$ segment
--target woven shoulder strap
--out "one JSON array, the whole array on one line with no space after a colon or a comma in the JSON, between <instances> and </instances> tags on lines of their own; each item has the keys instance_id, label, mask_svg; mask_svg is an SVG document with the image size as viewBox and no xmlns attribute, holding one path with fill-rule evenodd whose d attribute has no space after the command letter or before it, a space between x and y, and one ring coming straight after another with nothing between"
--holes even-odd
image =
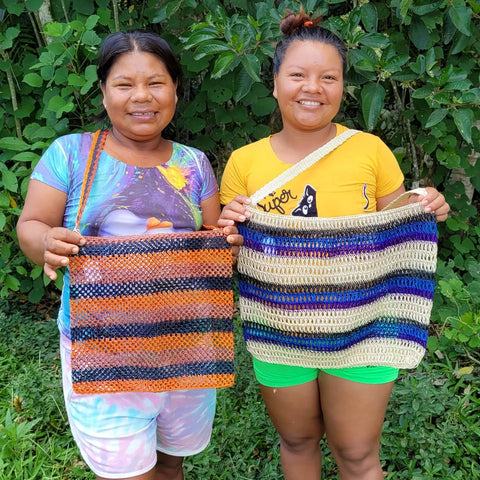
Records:
<instances>
[{"instance_id":1,"label":"woven shoulder strap","mask_svg":"<svg viewBox=\"0 0 480 480\"><path fill-rule=\"evenodd\" d=\"M404 201L411 197L413 195L420 195L424 196L427 195L427 190L424 188L417 188L405 192L400 195L381 210L383 211L393 209L397 207L403 205Z\"/></svg>"},{"instance_id":2,"label":"woven shoulder strap","mask_svg":"<svg viewBox=\"0 0 480 480\"><path fill-rule=\"evenodd\" d=\"M256 205L259 201L273 191L279 188L299 174L307 169L343 143L350 137L359 132L358 130L348 129L332 139L321 147L311 153L262 187L250 197L252 205Z\"/></svg>"},{"instance_id":3,"label":"woven shoulder strap","mask_svg":"<svg viewBox=\"0 0 480 480\"><path fill-rule=\"evenodd\" d=\"M87 199L90 192L93 181L98 165L99 158L109 131L98 130L94 133L90 150L85 170L77 214L75 224L75 231L80 233L80 223L86 204Z\"/></svg>"}]
</instances>

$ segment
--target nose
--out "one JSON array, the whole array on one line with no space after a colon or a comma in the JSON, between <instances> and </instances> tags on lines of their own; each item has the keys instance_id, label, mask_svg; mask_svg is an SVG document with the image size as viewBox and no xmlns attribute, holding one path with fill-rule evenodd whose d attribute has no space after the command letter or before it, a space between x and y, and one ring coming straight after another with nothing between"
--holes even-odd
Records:
<instances>
[{"instance_id":1,"label":"nose","mask_svg":"<svg viewBox=\"0 0 480 480\"><path fill-rule=\"evenodd\" d=\"M316 93L322 91L322 83L320 79L314 78L307 78L304 83L303 88L305 92L309 92Z\"/></svg>"},{"instance_id":2,"label":"nose","mask_svg":"<svg viewBox=\"0 0 480 480\"><path fill-rule=\"evenodd\" d=\"M139 102L143 102L148 101L152 98L151 93L147 85L137 85L134 89L131 98L132 101Z\"/></svg>"}]
</instances>

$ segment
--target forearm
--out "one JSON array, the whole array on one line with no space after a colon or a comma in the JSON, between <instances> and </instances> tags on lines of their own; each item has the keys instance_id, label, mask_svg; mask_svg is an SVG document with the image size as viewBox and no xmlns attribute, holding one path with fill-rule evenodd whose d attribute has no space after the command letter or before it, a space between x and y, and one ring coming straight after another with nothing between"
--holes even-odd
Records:
<instances>
[{"instance_id":1,"label":"forearm","mask_svg":"<svg viewBox=\"0 0 480 480\"><path fill-rule=\"evenodd\" d=\"M21 218L17 225L17 232L19 244L21 249L26 256L36 264L43 266L45 262L46 236L47 232L51 229L51 226L36 220L32 220L22 221Z\"/></svg>"}]
</instances>

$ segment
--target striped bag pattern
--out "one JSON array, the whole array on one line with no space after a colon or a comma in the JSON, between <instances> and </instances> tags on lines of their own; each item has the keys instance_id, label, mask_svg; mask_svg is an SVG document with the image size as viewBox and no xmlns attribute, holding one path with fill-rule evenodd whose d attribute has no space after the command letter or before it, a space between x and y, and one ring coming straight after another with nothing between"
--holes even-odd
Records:
<instances>
[{"instance_id":1,"label":"striped bag pattern","mask_svg":"<svg viewBox=\"0 0 480 480\"><path fill-rule=\"evenodd\" d=\"M418 365L425 352L433 298L437 245L437 230L434 213L425 213L420 203L369 214L330 218L304 218L266 213L250 206L251 217L239 229L245 240L238 259L240 304L244 335L248 350L257 358L268 362L318 368L337 368L372 365L382 365L400 368L412 368Z\"/></svg>"},{"instance_id":2,"label":"striped bag pattern","mask_svg":"<svg viewBox=\"0 0 480 480\"><path fill-rule=\"evenodd\" d=\"M232 264L231 248L221 230L212 229L193 232L101 237L85 236L86 242L77 255L70 257L70 309L72 352L72 378L74 392L84 394L127 392L158 392L167 390L228 387L234 384L234 362ZM106 133L96 131L85 176L80 205L76 223L78 228Z\"/></svg>"}]
</instances>

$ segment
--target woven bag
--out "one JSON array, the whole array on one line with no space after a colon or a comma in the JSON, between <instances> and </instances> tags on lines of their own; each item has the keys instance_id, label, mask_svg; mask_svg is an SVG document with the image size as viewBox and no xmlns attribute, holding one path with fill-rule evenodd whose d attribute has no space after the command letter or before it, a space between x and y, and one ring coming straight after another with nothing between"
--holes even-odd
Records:
<instances>
[{"instance_id":1,"label":"woven bag","mask_svg":"<svg viewBox=\"0 0 480 480\"><path fill-rule=\"evenodd\" d=\"M70 261L70 300L72 355L72 378L74 392L83 394L127 392L159 392L168 390L229 387L234 383L232 260L231 250L221 230L212 229L204 231L108 237L85 237L86 243ZM85 176L76 222L77 231L107 132L95 132Z\"/></svg>"},{"instance_id":2,"label":"woven bag","mask_svg":"<svg viewBox=\"0 0 480 480\"><path fill-rule=\"evenodd\" d=\"M424 189L413 190L404 194L381 211L374 213L330 218L289 216L264 212L256 207L258 201L330 152L357 131L348 130L286 171L253 195L249 219L238 227L245 239L238 258L240 309L247 349L258 359L273 363L318 368L337 368L380 365L401 368L415 368L425 353L430 315L433 299L437 246L437 232L435 214L425 212L421 202L395 208L409 195L415 193L426 194Z\"/></svg>"}]
</instances>

